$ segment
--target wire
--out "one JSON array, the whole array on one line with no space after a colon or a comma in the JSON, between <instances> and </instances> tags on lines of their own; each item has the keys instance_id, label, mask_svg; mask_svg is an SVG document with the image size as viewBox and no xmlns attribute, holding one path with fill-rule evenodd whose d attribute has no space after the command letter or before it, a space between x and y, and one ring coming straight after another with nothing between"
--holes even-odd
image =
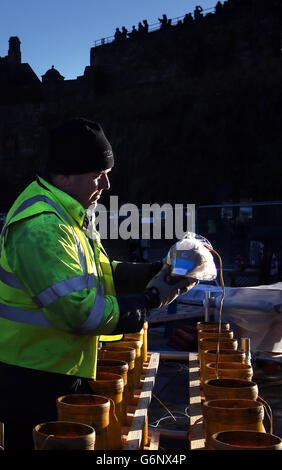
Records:
<instances>
[{"instance_id":1,"label":"wire","mask_svg":"<svg viewBox=\"0 0 282 470\"><path fill-rule=\"evenodd\" d=\"M171 419L171 416L165 415L167 416L164 416L160 418L154 423L150 423L149 426L151 427L158 428L161 422L168 419ZM187 417L185 416L178 416L177 419L187 419ZM175 421L177 421L176 419Z\"/></svg>"},{"instance_id":2,"label":"wire","mask_svg":"<svg viewBox=\"0 0 282 470\"><path fill-rule=\"evenodd\" d=\"M164 407L175 421L176 421L176 420L170 411L160 399L158 399L158 397L154 394L151 395Z\"/></svg>"},{"instance_id":3,"label":"wire","mask_svg":"<svg viewBox=\"0 0 282 470\"><path fill-rule=\"evenodd\" d=\"M258 398L266 405L263 405L265 409L265 411L267 415L270 422L270 434L273 434L273 415L272 410L268 402L264 400L261 396L258 395ZM268 411L267 409L268 407Z\"/></svg>"},{"instance_id":4,"label":"wire","mask_svg":"<svg viewBox=\"0 0 282 470\"><path fill-rule=\"evenodd\" d=\"M170 415L164 414L163 416L149 424L150 428L151 427L157 428L162 421L173 418L175 422L180 419L189 419L190 417L190 416L187 412L188 407L186 407L184 411L184 412L179 411L175 411L174 414L176 415L172 415L171 411L170 413L169 411ZM178 413L178 417L177 415Z\"/></svg>"},{"instance_id":5,"label":"wire","mask_svg":"<svg viewBox=\"0 0 282 470\"><path fill-rule=\"evenodd\" d=\"M167 419L171 419L172 418L176 423L178 419L186 419L191 417L188 413L188 405L184 410L184 412L183 412L176 410L175 409L174 414L170 411L166 405L154 394L152 394L152 395L169 414L165 414L154 422L149 424L152 428L153 427L157 428L162 421ZM181 416L176 416L176 414L180 415Z\"/></svg>"},{"instance_id":6,"label":"wire","mask_svg":"<svg viewBox=\"0 0 282 470\"><path fill-rule=\"evenodd\" d=\"M218 339L217 343L216 362L216 369L215 367L216 378L218 378L218 373L219 355L220 337L221 329L222 317L222 313L223 303L225 295L225 289L223 275L223 268L222 261L221 257L217 251L207 245L205 245L207 249L212 252L218 257L220 266L220 283L222 291L221 300L220 299L219 318Z\"/></svg>"}]
</instances>

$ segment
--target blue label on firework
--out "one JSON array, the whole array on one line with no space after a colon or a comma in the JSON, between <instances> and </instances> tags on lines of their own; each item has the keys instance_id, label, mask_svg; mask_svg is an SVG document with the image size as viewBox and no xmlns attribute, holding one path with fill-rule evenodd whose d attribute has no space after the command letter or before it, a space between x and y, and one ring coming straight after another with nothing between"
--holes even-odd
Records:
<instances>
[{"instance_id":1,"label":"blue label on firework","mask_svg":"<svg viewBox=\"0 0 282 470\"><path fill-rule=\"evenodd\" d=\"M187 273L192 271L195 265L195 262L191 260L183 258L174 258L172 264L172 274L179 275L186 275Z\"/></svg>"}]
</instances>

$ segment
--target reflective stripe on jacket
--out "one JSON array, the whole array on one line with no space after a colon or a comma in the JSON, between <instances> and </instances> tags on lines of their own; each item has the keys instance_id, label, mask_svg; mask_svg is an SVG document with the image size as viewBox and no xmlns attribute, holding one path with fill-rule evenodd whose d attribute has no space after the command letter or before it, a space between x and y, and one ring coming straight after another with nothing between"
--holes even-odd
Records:
<instances>
[{"instance_id":1,"label":"reflective stripe on jacket","mask_svg":"<svg viewBox=\"0 0 282 470\"><path fill-rule=\"evenodd\" d=\"M83 225L86 212L79 203L70 196L51 185L41 178L36 182L31 183L15 202L8 214L1 236L0 281L0 361L20 366L90 378L95 378L97 355L97 341L100 334L110 335L118 322L119 312L109 260L103 252L98 233L97 239L90 243Z\"/></svg>"}]
</instances>

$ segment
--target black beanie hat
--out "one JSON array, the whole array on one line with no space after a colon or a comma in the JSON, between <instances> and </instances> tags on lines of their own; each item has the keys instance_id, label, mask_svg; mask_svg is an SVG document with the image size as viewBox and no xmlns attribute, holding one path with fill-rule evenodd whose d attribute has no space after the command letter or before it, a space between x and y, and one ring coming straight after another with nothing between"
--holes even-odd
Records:
<instances>
[{"instance_id":1,"label":"black beanie hat","mask_svg":"<svg viewBox=\"0 0 282 470\"><path fill-rule=\"evenodd\" d=\"M100 124L83 118L75 118L52 130L49 135L49 150L46 168L50 173L59 174L80 174L93 171L98 172L112 168L114 164L114 158L111 146L106 137Z\"/></svg>"}]
</instances>

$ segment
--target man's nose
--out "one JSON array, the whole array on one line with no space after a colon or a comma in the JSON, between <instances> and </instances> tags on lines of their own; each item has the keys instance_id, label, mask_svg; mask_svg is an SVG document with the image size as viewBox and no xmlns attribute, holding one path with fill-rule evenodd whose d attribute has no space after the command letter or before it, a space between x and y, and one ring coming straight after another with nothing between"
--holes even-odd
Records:
<instances>
[{"instance_id":1,"label":"man's nose","mask_svg":"<svg viewBox=\"0 0 282 470\"><path fill-rule=\"evenodd\" d=\"M100 179L99 189L104 190L109 190L110 188L110 184L109 179L107 175L108 174L103 174L101 178Z\"/></svg>"}]
</instances>

